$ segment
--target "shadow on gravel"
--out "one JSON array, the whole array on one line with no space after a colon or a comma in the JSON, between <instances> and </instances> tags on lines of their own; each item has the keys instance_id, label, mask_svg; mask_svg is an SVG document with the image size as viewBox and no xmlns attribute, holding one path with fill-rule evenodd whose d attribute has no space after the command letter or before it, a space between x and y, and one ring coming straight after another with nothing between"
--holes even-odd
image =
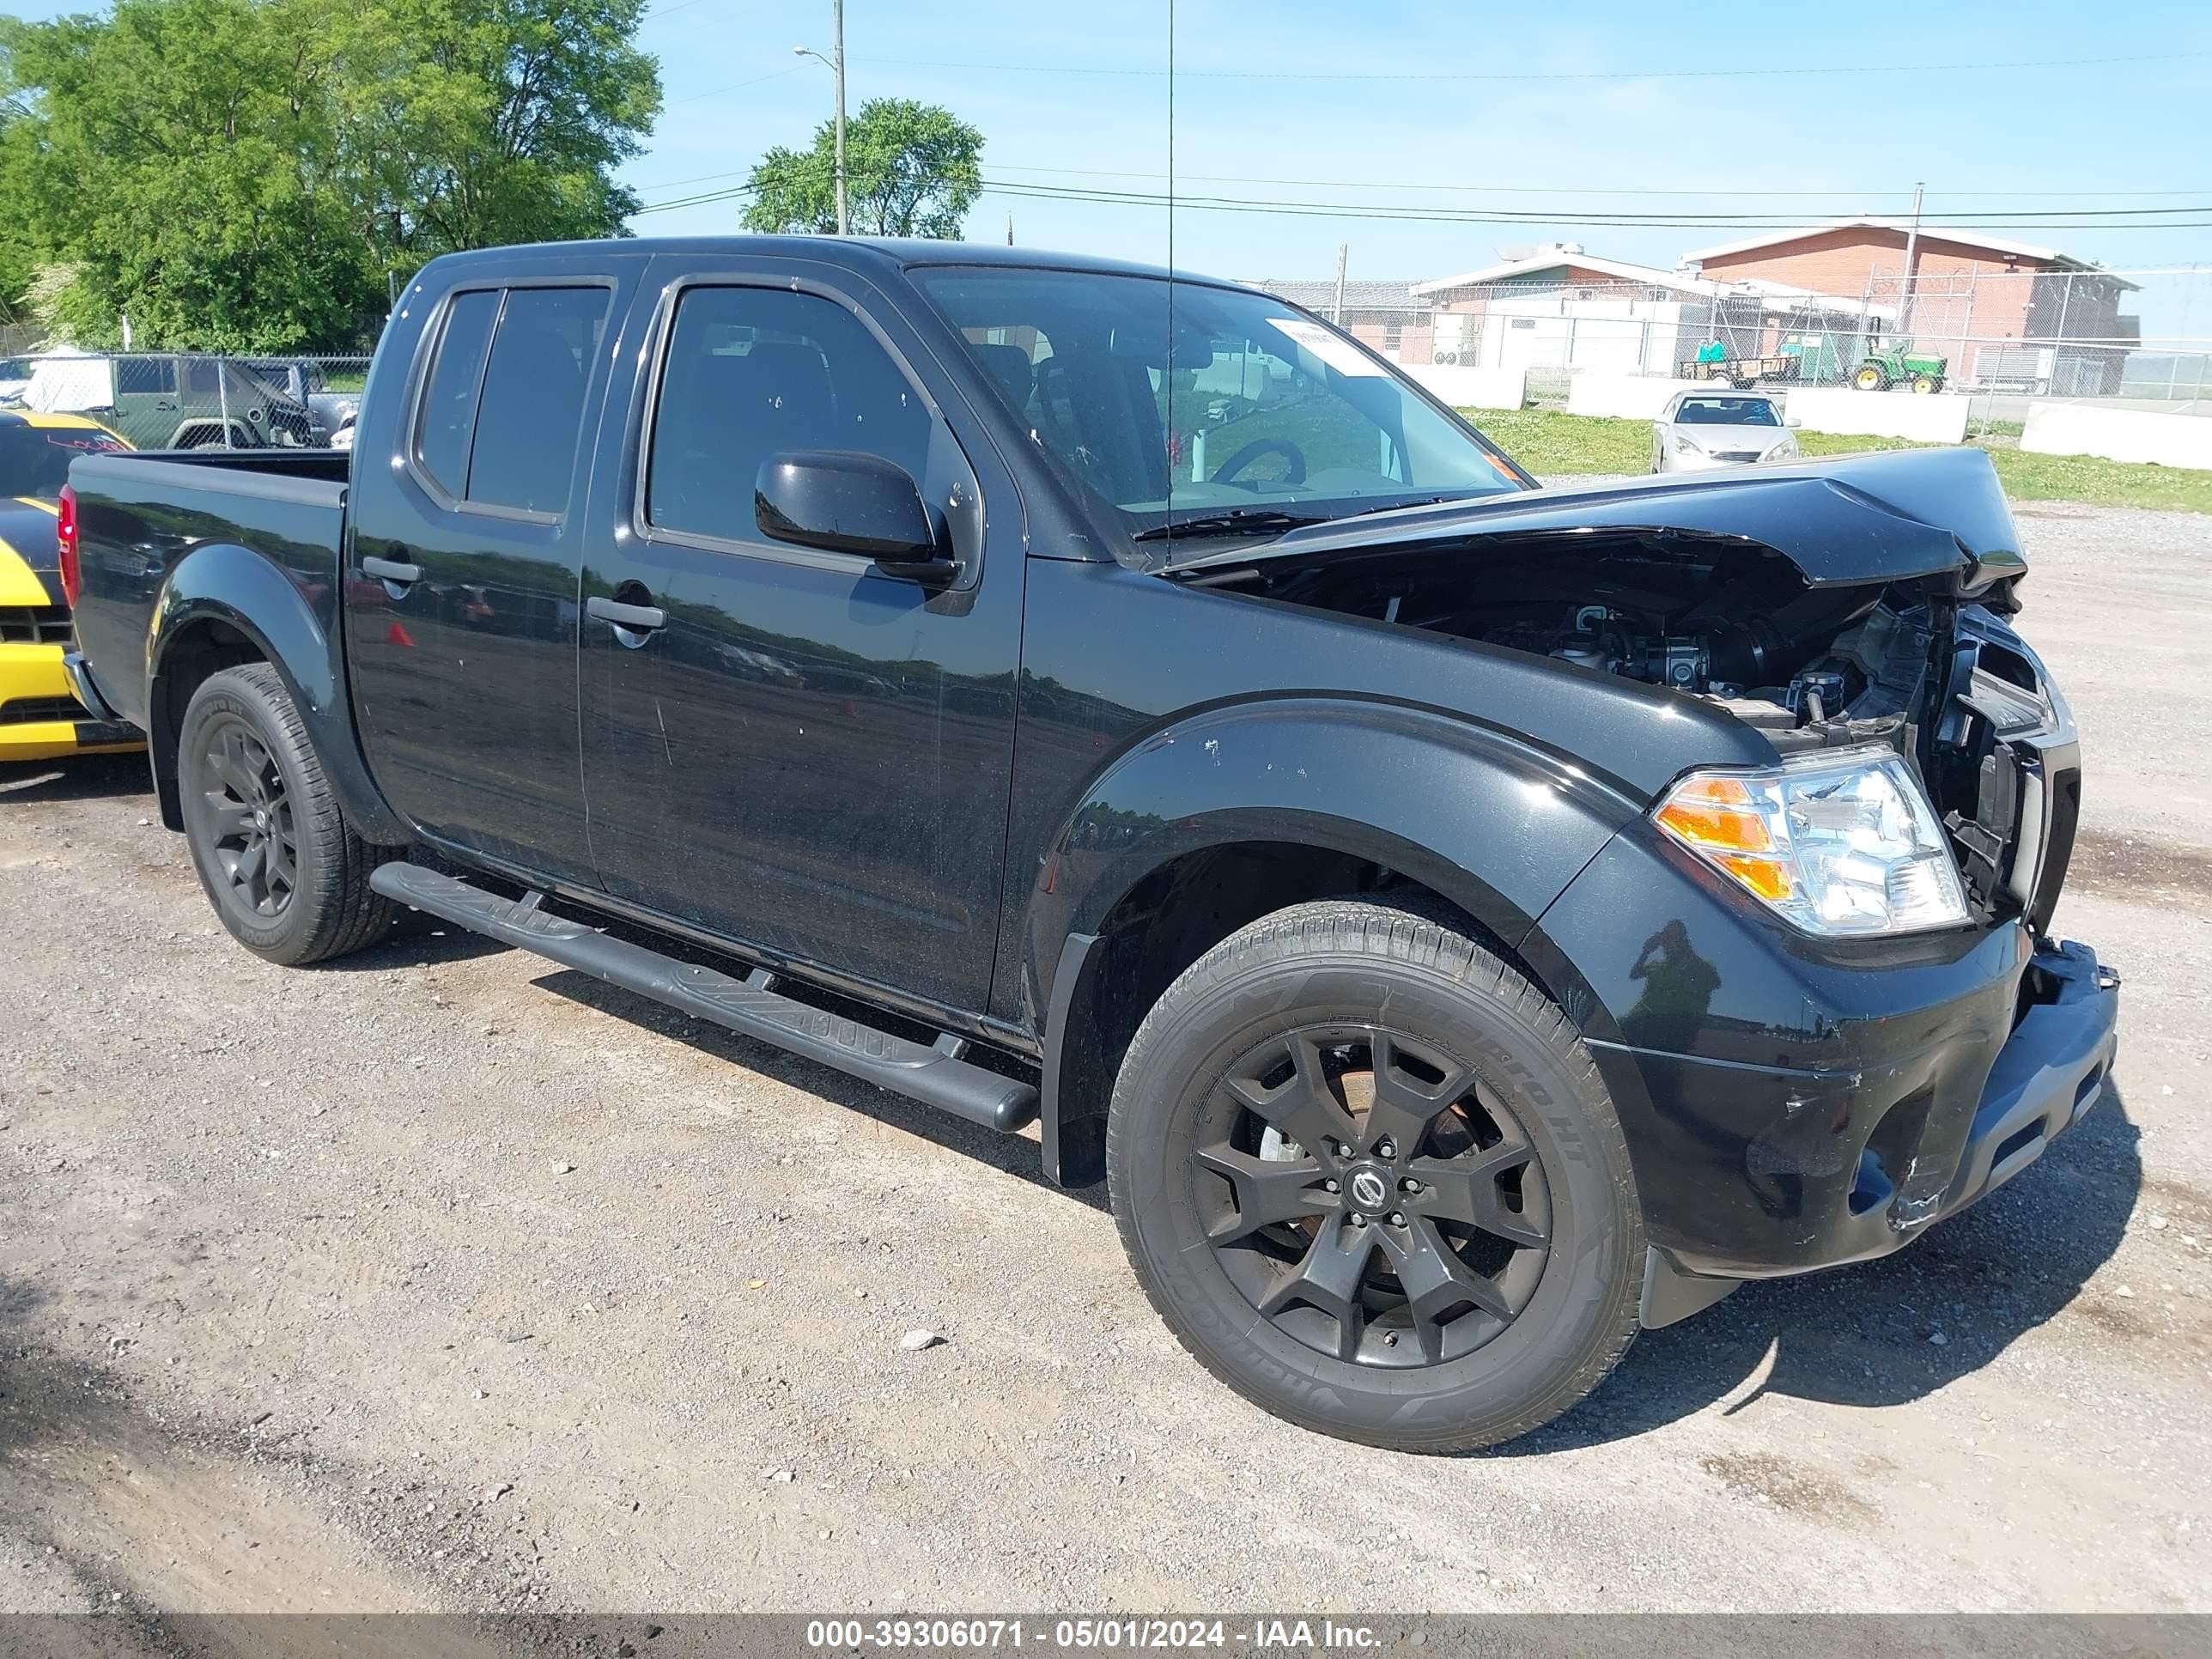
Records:
<instances>
[{"instance_id":1,"label":"shadow on gravel","mask_svg":"<svg viewBox=\"0 0 2212 1659\"><path fill-rule=\"evenodd\" d=\"M18 803L47 803L142 796L150 802L153 793L145 756L135 752L114 755L76 756L53 761L0 763L0 807Z\"/></svg>"},{"instance_id":2,"label":"shadow on gravel","mask_svg":"<svg viewBox=\"0 0 2212 1659\"><path fill-rule=\"evenodd\" d=\"M762 1073L1025 1181L1104 1212L1107 1207L1103 1184L1080 1189L1061 1188L1043 1176L1038 1142L1026 1135L1000 1135L767 1043L740 1036L580 972L556 969L532 981L540 988L686 1045L719 1060Z\"/></svg>"},{"instance_id":3,"label":"shadow on gravel","mask_svg":"<svg viewBox=\"0 0 2212 1659\"><path fill-rule=\"evenodd\" d=\"M401 912L390 933L376 944L337 959L318 963L307 970L319 974L383 973L410 967L464 961L504 952L513 948L423 912L409 910Z\"/></svg>"},{"instance_id":4,"label":"shadow on gravel","mask_svg":"<svg viewBox=\"0 0 2212 1659\"><path fill-rule=\"evenodd\" d=\"M1915 1401L1989 1364L2012 1343L2064 1310L2119 1244L2143 1182L2138 1136L2117 1084L2106 1099L2029 1169L1969 1211L1934 1224L1916 1244L1888 1258L1799 1278L1752 1283L1705 1314L1641 1337L1619 1369L1587 1401L1549 1425L1490 1455L1511 1457L1601 1444L1641 1434L1706 1407L1743 1387L1771 1350L1771 1372L1729 1411L1741 1411L1767 1393L1850 1406L1881 1407ZM2151 1345L2160 1340L2151 1322L2101 1297L2080 1310L2100 1342Z\"/></svg>"}]
</instances>

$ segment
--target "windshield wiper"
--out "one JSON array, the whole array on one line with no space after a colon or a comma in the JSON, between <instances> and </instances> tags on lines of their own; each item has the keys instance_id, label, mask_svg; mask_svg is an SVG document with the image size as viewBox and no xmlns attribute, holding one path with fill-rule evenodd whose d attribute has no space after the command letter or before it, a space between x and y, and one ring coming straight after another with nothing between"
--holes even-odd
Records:
<instances>
[{"instance_id":1,"label":"windshield wiper","mask_svg":"<svg viewBox=\"0 0 2212 1659\"><path fill-rule=\"evenodd\" d=\"M1131 539L1138 541L1199 536L1273 532L1329 521L1332 514L1297 514L1277 509L1237 507L1215 514L1195 516L1135 532Z\"/></svg>"}]
</instances>

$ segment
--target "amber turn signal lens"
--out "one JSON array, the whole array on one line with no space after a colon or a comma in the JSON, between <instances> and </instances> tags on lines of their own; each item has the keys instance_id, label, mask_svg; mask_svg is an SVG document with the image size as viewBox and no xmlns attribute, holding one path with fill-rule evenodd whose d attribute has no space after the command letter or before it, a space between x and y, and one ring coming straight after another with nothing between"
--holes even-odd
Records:
<instances>
[{"instance_id":1,"label":"amber turn signal lens","mask_svg":"<svg viewBox=\"0 0 2212 1659\"><path fill-rule=\"evenodd\" d=\"M1735 777L1717 776L1690 779L1675 791L1656 815L1660 824L1684 842L1698 848L1714 852L1771 853L1775 848L1765 819L1743 781Z\"/></svg>"}]
</instances>

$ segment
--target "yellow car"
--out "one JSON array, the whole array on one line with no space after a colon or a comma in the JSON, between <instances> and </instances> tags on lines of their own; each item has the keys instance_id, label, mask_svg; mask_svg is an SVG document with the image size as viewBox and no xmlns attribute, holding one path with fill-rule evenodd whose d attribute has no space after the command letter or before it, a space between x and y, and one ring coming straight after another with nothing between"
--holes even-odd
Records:
<instances>
[{"instance_id":1,"label":"yellow car","mask_svg":"<svg viewBox=\"0 0 2212 1659\"><path fill-rule=\"evenodd\" d=\"M70 617L58 577L58 501L71 459L81 453L131 448L124 439L82 416L0 409L0 763L135 749L143 740L135 727L94 719L72 694L62 660L70 636Z\"/></svg>"}]
</instances>

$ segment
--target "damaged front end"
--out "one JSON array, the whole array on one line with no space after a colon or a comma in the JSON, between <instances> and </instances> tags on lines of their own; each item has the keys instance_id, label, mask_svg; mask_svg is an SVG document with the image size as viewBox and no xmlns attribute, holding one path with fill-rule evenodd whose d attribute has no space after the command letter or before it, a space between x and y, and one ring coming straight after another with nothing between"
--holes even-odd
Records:
<instances>
[{"instance_id":1,"label":"damaged front end","mask_svg":"<svg viewBox=\"0 0 2212 1659\"><path fill-rule=\"evenodd\" d=\"M1910 762L1948 835L1972 915L1985 925L2019 916L2038 934L2047 926L2070 851L2079 803L2079 756L2067 707L2034 654L2008 624L2025 567L1993 470L1979 451L1911 452L1411 508L1291 532L1258 551L1241 550L1170 568L1173 579L1425 630L1694 697L1756 730L1784 760L1827 750L1890 747Z\"/></svg>"}]
</instances>

